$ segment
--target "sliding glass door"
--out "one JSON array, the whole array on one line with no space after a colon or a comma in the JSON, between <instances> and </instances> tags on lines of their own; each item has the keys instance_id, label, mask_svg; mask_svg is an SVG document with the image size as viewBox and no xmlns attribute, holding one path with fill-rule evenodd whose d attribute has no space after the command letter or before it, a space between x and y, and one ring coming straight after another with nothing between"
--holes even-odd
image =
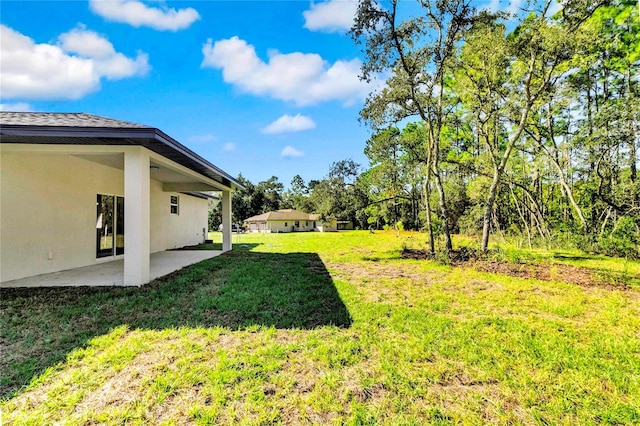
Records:
<instances>
[{"instance_id":1,"label":"sliding glass door","mask_svg":"<svg viewBox=\"0 0 640 426\"><path fill-rule=\"evenodd\" d=\"M124 254L124 198L117 196L98 194L96 203L97 209L96 236L96 257L100 258Z\"/></svg>"}]
</instances>

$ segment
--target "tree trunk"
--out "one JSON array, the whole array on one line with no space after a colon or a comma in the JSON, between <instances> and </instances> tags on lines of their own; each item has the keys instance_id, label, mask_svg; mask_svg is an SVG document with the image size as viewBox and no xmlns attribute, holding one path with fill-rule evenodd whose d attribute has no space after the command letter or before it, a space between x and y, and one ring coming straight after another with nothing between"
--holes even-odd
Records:
<instances>
[{"instance_id":1,"label":"tree trunk","mask_svg":"<svg viewBox=\"0 0 640 426\"><path fill-rule=\"evenodd\" d=\"M580 222L583 229L584 235L588 234L588 224L586 219L583 214L581 209L575 199L573 193L566 180L563 172L558 164L556 164L558 171L559 175L560 183L564 190L568 199Z\"/></svg>"},{"instance_id":2,"label":"tree trunk","mask_svg":"<svg viewBox=\"0 0 640 426\"><path fill-rule=\"evenodd\" d=\"M528 245L529 249L532 249L532 244L530 228L528 223L521 209L519 204L518 199L514 193L512 185L510 185L510 192L513 198L516 209L520 218L523 223L527 235Z\"/></svg>"},{"instance_id":3,"label":"tree trunk","mask_svg":"<svg viewBox=\"0 0 640 426\"><path fill-rule=\"evenodd\" d=\"M428 232L429 240L430 254L435 254L435 245L431 217L430 196L429 179L425 179L425 186L424 190L425 196L426 225ZM430 174L430 170L426 173Z\"/></svg>"},{"instance_id":4,"label":"tree trunk","mask_svg":"<svg viewBox=\"0 0 640 426\"><path fill-rule=\"evenodd\" d=\"M528 208L533 218L535 223L535 227L537 228L541 238L546 239L550 238L550 233L547 228L544 221L544 217L541 212L541 209L538 202L534 198L529 191L525 190L524 191L530 201L530 205L524 203L523 205Z\"/></svg>"},{"instance_id":5,"label":"tree trunk","mask_svg":"<svg viewBox=\"0 0 640 426\"><path fill-rule=\"evenodd\" d=\"M633 116L631 105L631 66L628 65L625 78L626 86L627 113L629 145L630 149L630 179L632 184L635 183L637 176L637 171L636 164L637 160L636 153L636 135L634 131ZM638 191L636 191L634 186L633 203L636 204L640 201L640 195ZM640 1L639 3L639 9L640 7Z\"/></svg>"},{"instance_id":6,"label":"tree trunk","mask_svg":"<svg viewBox=\"0 0 640 426\"><path fill-rule=\"evenodd\" d=\"M492 183L487 198L483 224L483 233L481 245L481 251L486 252L488 245L491 215L501 178L515 144L519 141L525 127L527 119L533 102L532 99L527 99L527 103L522 111L517 128L508 141L499 163L497 163L497 157L494 155L491 156L494 164L494 174ZM492 149L489 145L487 149ZM496 127L499 125L496 122ZM529 80L527 84L531 82ZM529 91L527 86L527 92Z\"/></svg>"},{"instance_id":7,"label":"tree trunk","mask_svg":"<svg viewBox=\"0 0 640 426\"><path fill-rule=\"evenodd\" d=\"M592 189L589 190L590 200L590 228L595 230L597 222L597 215L596 192ZM593 104L591 93L591 89L587 86L587 115L588 135L590 140L593 135L592 103ZM596 166L594 159L595 154L592 148L588 148L590 161L589 168L591 174L588 179L590 179L595 170ZM587 69L587 79L591 78L589 69Z\"/></svg>"},{"instance_id":8,"label":"tree trunk","mask_svg":"<svg viewBox=\"0 0 640 426\"><path fill-rule=\"evenodd\" d=\"M494 172L492 181L487 198L483 218L483 231L481 243L481 251L486 252L488 246L493 205L494 205L500 180L500 172L498 167L494 167Z\"/></svg>"},{"instance_id":9,"label":"tree trunk","mask_svg":"<svg viewBox=\"0 0 640 426\"><path fill-rule=\"evenodd\" d=\"M608 207L606 211L606 215L601 226L599 237L602 237L606 228L607 223L611 215L612 208L610 207Z\"/></svg>"},{"instance_id":10,"label":"tree trunk","mask_svg":"<svg viewBox=\"0 0 640 426\"><path fill-rule=\"evenodd\" d=\"M559 162L558 155L558 150L553 139L553 130L551 124L549 124L550 141L553 147L553 152L550 152L548 148L542 144L541 137L531 134L532 137L538 146L539 150L544 152L555 168L558 173L559 182L565 195L578 218L585 235L588 234L589 228L587 221L583 214L581 209L576 201L571 188L570 187L565 176L565 172Z\"/></svg>"},{"instance_id":11,"label":"tree trunk","mask_svg":"<svg viewBox=\"0 0 640 426\"><path fill-rule=\"evenodd\" d=\"M431 218L430 193L431 164L432 160L430 148L427 152L427 156L426 173L424 187L425 206L426 214L426 224L428 231L429 236L429 240L430 254L435 254L435 244L433 232L433 228Z\"/></svg>"},{"instance_id":12,"label":"tree trunk","mask_svg":"<svg viewBox=\"0 0 640 426\"><path fill-rule=\"evenodd\" d=\"M441 177L438 171L434 170L435 182L436 188L438 192L439 196L439 205L442 217L442 223L443 233L445 240L445 247L447 255L450 254L453 249L449 223L448 210L446 206L446 197L443 185L442 184Z\"/></svg>"}]
</instances>

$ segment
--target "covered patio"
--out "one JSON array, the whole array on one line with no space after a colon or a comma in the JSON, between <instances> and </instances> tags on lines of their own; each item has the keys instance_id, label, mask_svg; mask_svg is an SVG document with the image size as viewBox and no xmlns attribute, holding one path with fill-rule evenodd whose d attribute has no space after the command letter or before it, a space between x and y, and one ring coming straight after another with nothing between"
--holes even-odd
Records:
<instances>
[{"instance_id":1,"label":"covered patio","mask_svg":"<svg viewBox=\"0 0 640 426\"><path fill-rule=\"evenodd\" d=\"M202 243L206 240L208 199L216 193L221 202L223 227L222 252L231 250L231 193L240 185L231 176L157 128L83 113L20 113L0 112L1 195L2 213L0 217L0 287L99 285L139 286L190 264L217 255L212 250L190 254L164 251Z\"/></svg>"},{"instance_id":2,"label":"covered patio","mask_svg":"<svg viewBox=\"0 0 640 426\"><path fill-rule=\"evenodd\" d=\"M64 287L87 286L125 286L124 273L124 259L119 259L93 265L8 281L0 283L0 288L41 287ZM193 264L221 255L224 251L212 250L175 250L150 254L149 279L153 280L164 276Z\"/></svg>"}]
</instances>

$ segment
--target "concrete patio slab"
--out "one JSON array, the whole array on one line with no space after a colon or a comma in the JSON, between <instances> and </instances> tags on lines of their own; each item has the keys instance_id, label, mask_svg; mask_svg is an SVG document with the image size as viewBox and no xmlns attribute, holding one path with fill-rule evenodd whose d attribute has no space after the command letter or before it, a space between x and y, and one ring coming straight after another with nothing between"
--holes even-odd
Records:
<instances>
[{"instance_id":1,"label":"concrete patio slab","mask_svg":"<svg viewBox=\"0 0 640 426\"><path fill-rule=\"evenodd\" d=\"M29 277L0 283L0 288L35 287L76 286L124 286L124 260L121 259L69 270ZM181 250L177 251L167 251L150 254L150 280L164 276L190 265L218 256L224 252L213 250Z\"/></svg>"}]
</instances>

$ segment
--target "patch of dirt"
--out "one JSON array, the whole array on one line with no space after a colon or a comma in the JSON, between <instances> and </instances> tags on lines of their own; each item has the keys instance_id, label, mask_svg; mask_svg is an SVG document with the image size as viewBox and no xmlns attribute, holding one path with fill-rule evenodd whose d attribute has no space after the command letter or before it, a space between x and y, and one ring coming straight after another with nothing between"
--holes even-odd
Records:
<instances>
[{"instance_id":1,"label":"patch of dirt","mask_svg":"<svg viewBox=\"0 0 640 426\"><path fill-rule=\"evenodd\" d=\"M456 370L449 369L445 371L441 372L439 379L436 383L433 384L433 387L450 388L483 388L499 384L498 380L490 377L485 379L475 378L470 375L465 369L462 363L458 362L454 364L456 369Z\"/></svg>"},{"instance_id":2,"label":"patch of dirt","mask_svg":"<svg viewBox=\"0 0 640 426\"><path fill-rule=\"evenodd\" d=\"M404 259L425 260L426 259L435 259L434 255L426 250L414 249L404 248L401 253L401 257Z\"/></svg>"},{"instance_id":3,"label":"patch of dirt","mask_svg":"<svg viewBox=\"0 0 640 426\"><path fill-rule=\"evenodd\" d=\"M397 264L391 263L368 262L365 267L361 264L341 263L331 263L326 266L334 272L337 277L341 276L351 278L372 280L374 279L387 278L391 279L404 278L416 281L429 282L435 279L442 274L436 271L430 272L421 271L413 265L403 265L400 268Z\"/></svg>"},{"instance_id":4,"label":"patch of dirt","mask_svg":"<svg viewBox=\"0 0 640 426\"><path fill-rule=\"evenodd\" d=\"M377 383L370 386L348 386L345 395L348 400L354 400L360 403L374 402L384 398L385 392L384 385Z\"/></svg>"},{"instance_id":5,"label":"patch of dirt","mask_svg":"<svg viewBox=\"0 0 640 426\"><path fill-rule=\"evenodd\" d=\"M114 374L109 378L97 389L87 393L85 398L74 407L74 412L81 416L86 411L101 412L106 410L110 407L132 404L137 400L141 398L146 390L142 385L145 379L156 376L159 366L169 365L168 356L161 351L151 350L140 353L130 362L119 371Z\"/></svg>"},{"instance_id":6,"label":"patch of dirt","mask_svg":"<svg viewBox=\"0 0 640 426\"><path fill-rule=\"evenodd\" d=\"M476 261L470 266L476 270L485 272L498 273L519 278L536 279L543 281L558 281L578 285L584 287L597 287L609 290L620 290L624 291L632 289L630 285L624 282L615 282L607 280L587 268L573 266L560 264L541 264ZM459 265L464 267L469 265Z\"/></svg>"},{"instance_id":7,"label":"patch of dirt","mask_svg":"<svg viewBox=\"0 0 640 426\"><path fill-rule=\"evenodd\" d=\"M433 406L435 401L440 401L441 406L445 408L445 413L449 411L462 416L468 415L474 417L481 414L483 424L531 424L535 423L530 415L514 395L506 394L497 381L486 381L488 382L467 383L461 382L457 383L437 384L429 387L427 395L428 405Z\"/></svg>"},{"instance_id":8,"label":"patch of dirt","mask_svg":"<svg viewBox=\"0 0 640 426\"><path fill-rule=\"evenodd\" d=\"M476 250L466 247L462 247L458 250L451 251L451 260L452 264L476 260L481 258L483 255ZM424 260L428 259L435 260L436 256L432 253L426 250L418 249L404 248L401 252L401 258L405 259Z\"/></svg>"},{"instance_id":9,"label":"patch of dirt","mask_svg":"<svg viewBox=\"0 0 640 426\"><path fill-rule=\"evenodd\" d=\"M178 389L176 394L171 395L161 403L154 405L145 415L145 421L154 424L165 424L187 425L193 423L193 417L188 413L193 403L202 399L198 388L184 389Z\"/></svg>"},{"instance_id":10,"label":"patch of dirt","mask_svg":"<svg viewBox=\"0 0 640 426\"><path fill-rule=\"evenodd\" d=\"M451 265L455 267L470 268L484 272L496 273L514 277L529 279L535 279L543 281L558 281L585 287L596 287L611 290L630 290L632 286L621 280L606 279L596 271L587 268L556 263L516 263L487 260L485 256L473 249L463 247L459 250L453 251L451 255ZM401 254L402 259L434 259L433 255L425 250L411 249L404 249Z\"/></svg>"}]
</instances>

